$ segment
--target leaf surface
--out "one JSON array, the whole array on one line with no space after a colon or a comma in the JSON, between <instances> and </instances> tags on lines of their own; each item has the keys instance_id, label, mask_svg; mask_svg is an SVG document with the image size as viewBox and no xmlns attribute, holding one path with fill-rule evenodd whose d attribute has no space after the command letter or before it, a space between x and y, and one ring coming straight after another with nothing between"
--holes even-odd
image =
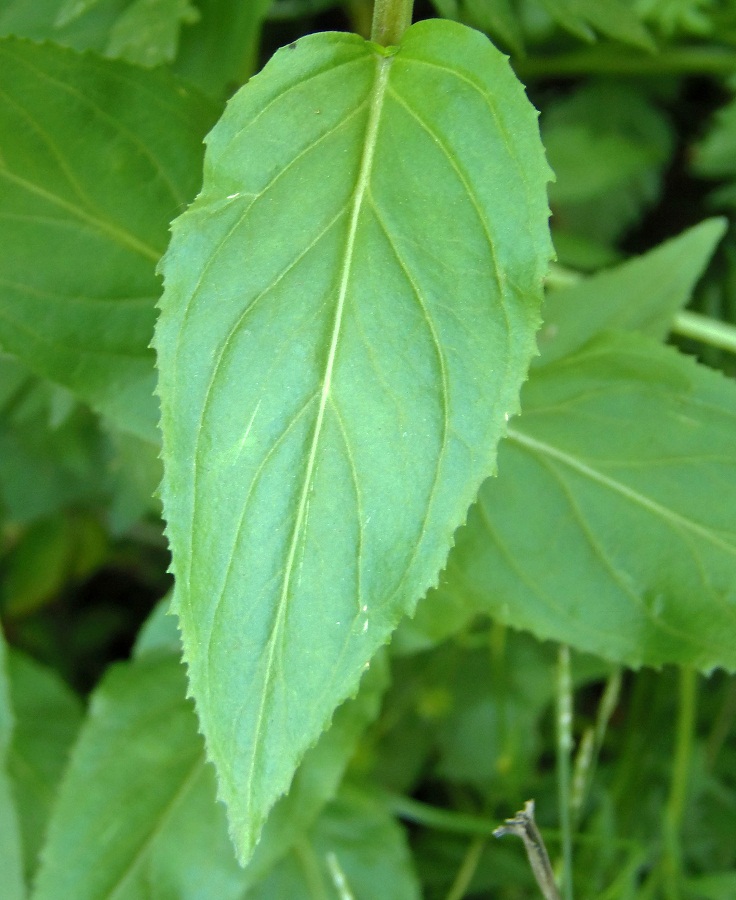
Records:
<instances>
[{"instance_id":1,"label":"leaf surface","mask_svg":"<svg viewBox=\"0 0 736 900\"><path fill-rule=\"evenodd\" d=\"M210 106L163 72L145 71L120 63L79 55L59 47L7 39L0 42L0 346L26 363L33 371L67 387L125 429L156 441L155 375L150 344L159 289L154 267L166 244L168 223L195 193L200 179L201 139L214 115Z\"/></svg>"},{"instance_id":2,"label":"leaf surface","mask_svg":"<svg viewBox=\"0 0 736 900\"><path fill-rule=\"evenodd\" d=\"M481 480L495 469L495 448L528 366L538 319L539 285L549 254L545 184L548 177L534 112L503 56L480 34L449 22L422 22L408 31L399 51L390 56L353 34L312 35L284 49L234 99L208 140L203 193L178 222L163 266L166 286L157 333L165 472L163 495L176 579L174 604L180 618L192 690L239 850L247 858L268 810L289 783L302 754L327 725L337 704L354 692L366 664L436 578Z\"/></svg>"},{"instance_id":3,"label":"leaf surface","mask_svg":"<svg viewBox=\"0 0 736 900\"><path fill-rule=\"evenodd\" d=\"M702 668L736 668L736 645L732 639L736 622L736 390L733 383L673 350L629 333L600 338L576 353L535 372L523 392L523 414L510 430L500 454L500 477L486 483L451 556L441 590L466 592L481 609L512 625L631 666L672 663Z\"/></svg>"}]
</instances>

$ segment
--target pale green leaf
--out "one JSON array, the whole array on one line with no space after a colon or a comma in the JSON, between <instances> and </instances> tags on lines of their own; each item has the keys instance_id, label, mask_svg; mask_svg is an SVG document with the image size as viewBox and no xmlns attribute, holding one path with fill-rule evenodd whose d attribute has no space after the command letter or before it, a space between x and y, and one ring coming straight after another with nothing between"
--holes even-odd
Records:
<instances>
[{"instance_id":1,"label":"pale green leaf","mask_svg":"<svg viewBox=\"0 0 736 900\"><path fill-rule=\"evenodd\" d=\"M736 668L736 581L736 386L724 377L645 337L628 334L601 338L572 355L535 372L523 391L523 414L512 426L499 454L500 477L486 483L450 558L442 590L466 592L481 609L510 624L629 665L674 663L708 669L717 666Z\"/></svg>"},{"instance_id":2,"label":"pale green leaf","mask_svg":"<svg viewBox=\"0 0 736 900\"><path fill-rule=\"evenodd\" d=\"M267 879L245 895L248 900L273 900L278 897L293 900L312 900L317 897L326 900L341 900L379 897L383 900L419 900L420 889L403 831L382 804L365 793L346 787L334 802L328 805L309 833L297 843L291 853L277 865Z\"/></svg>"},{"instance_id":3,"label":"pale green leaf","mask_svg":"<svg viewBox=\"0 0 736 900\"><path fill-rule=\"evenodd\" d=\"M23 839L26 876L30 880L35 868L50 812L69 751L82 720L82 707L79 700L54 672L15 652L10 655L9 670L14 712L16 721L8 761L8 770L13 788Z\"/></svg>"},{"instance_id":4,"label":"pale green leaf","mask_svg":"<svg viewBox=\"0 0 736 900\"><path fill-rule=\"evenodd\" d=\"M156 440L155 372L150 342L159 287L154 267L166 244L169 221L195 193L200 178L201 138L212 119L212 108L161 71L144 71L121 63L81 56L62 48L7 39L0 43L0 345L37 372L67 387L124 428L150 440Z\"/></svg>"},{"instance_id":5,"label":"pale green leaf","mask_svg":"<svg viewBox=\"0 0 736 900\"><path fill-rule=\"evenodd\" d=\"M713 123L700 143L695 147L693 155L693 169L697 174L710 178L736 178L736 99L732 99L729 103L719 109L714 118Z\"/></svg>"},{"instance_id":6,"label":"pale green leaf","mask_svg":"<svg viewBox=\"0 0 736 900\"><path fill-rule=\"evenodd\" d=\"M288 785L305 750L326 727L337 704L355 691L364 666L434 581L482 479L495 469L495 449L529 363L538 316L540 278L549 255L544 161L535 114L503 56L479 33L450 22L421 22L408 31L398 52L388 55L353 34L312 35L282 50L234 99L208 140L203 193L177 223L165 263L166 288L157 333L165 472L163 495L176 578L175 607L179 612L192 689L240 854L249 856L267 811Z\"/></svg>"},{"instance_id":7,"label":"pale green leaf","mask_svg":"<svg viewBox=\"0 0 736 900\"><path fill-rule=\"evenodd\" d=\"M726 228L725 219L710 219L692 228L641 256L627 261L609 270L600 272L571 286L548 291L543 310L544 324L537 337L541 356L535 360L535 365L545 365L577 350L597 334L605 330L639 330L661 339L668 333L674 314L689 301L694 287L707 265Z\"/></svg>"}]
</instances>

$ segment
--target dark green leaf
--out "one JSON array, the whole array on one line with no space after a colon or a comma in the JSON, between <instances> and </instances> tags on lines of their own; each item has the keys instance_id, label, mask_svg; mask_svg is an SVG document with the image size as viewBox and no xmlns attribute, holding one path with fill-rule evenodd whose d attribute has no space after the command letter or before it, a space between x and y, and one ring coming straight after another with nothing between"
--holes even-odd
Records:
<instances>
[{"instance_id":1,"label":"dark green leaf","mask_svg":"<svg viewBox=\"0 0 736 900\"><path fill-rule=\"evenodd\" d=\"M119 63L82 56L49 44L42 46L6 39L0 43L0 346L26 363L30 369L64 385L108 415L121 427L155 442L156 404L152 395L155 379L150 341L160 285L153 269L167 241L168 222L195 193L199 180L202 136L211 121L212 109L163 72L144 71Z\"/></svg>"},{"instance_id":2,"label":"dark green leaf","mask_svg":"<svg viewBox=\"0 0 736 900\"><path fill-rule=\"evenodd\" d=\"M631 6L623 0L539 0L552 18L568 31L585 40L593 40L596 32L643 49L654 50L654 45L646 29L641 23Z\"/></svg>"},{"instance_id":3,"label":"dark green leaf","mask_svg":"<svg viewBox=\"0 0 736 900\"><path fill-rule=\"evenodd\" d=\"M486 483L451 556L442 590L467 592L479 608L513 625L629 665L675 663L707 669L717 666L736 668L736 643L732 640L736 611L736 585L733 576L736 553L736 386L673 350L632 334L603 338L535 373L523 392L523 414L514 425L500 453L500 477Z\"/></svg>"},{"instance_id":4,"label":"dark green leaf","mask_svg":"<svg viewBox=\"0 0 736 900\"><path fill-rule=\"evenodd\" d=\"M495 467L495 448L526 372L538 321L539 283L550 253L544 188L548 176L533 110L504 58L481 34L452 23L433 21L410 28L399 51L390 56L352 34L312 35L277 53L266 69L235 97L209 139L203 193L176 225L165 263L166 289L157 331L165 470L163 495L176 579L175 607L180 616L191 685L240 854L248 857L270 805L285 790L304 751L327 725L337 704L354 692L366 663L435 579L481 480Z\"/></svg>"}]
</instances>

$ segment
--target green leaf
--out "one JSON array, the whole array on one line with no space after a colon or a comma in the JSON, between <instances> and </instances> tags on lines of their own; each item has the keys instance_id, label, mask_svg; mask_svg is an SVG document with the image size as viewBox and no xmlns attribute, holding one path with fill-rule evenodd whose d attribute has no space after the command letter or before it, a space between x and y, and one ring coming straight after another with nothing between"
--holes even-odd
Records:
<instances>
[{"instance_id":1,"label":"green leaf","mask_svg":"<svg viewBox=\"0 0 736 900\"><path fill-rule=\"evenodd\" d=\"M187 0L133 0L115 23L111 31L106 55L142 65L151 66L174 60L178 52L179 34L182 25L195 23L199 17L197 9Z\"/></svg>"},{"instance_id":2,"label":"green leaf","mask_svg":"<svg viewBox=\"0 0 736 900\"><path fill-rule=\"evenodd\" d=\"M245 872L237 865L227 831L224 807L216 802L214 770L205 761L203 744L192 705L185 695L186 679L179 658L168 651L170 636L155 633L161 622L158 612L150 620L147 637L138 645L136 662L112 667L93 695L90 710L64 779L51 824L38 879L37 900L57 900L63 896L84 900L114 895L121 900L180 898L240 898L247 886L262 878L312 823L326 802L334 796L347 763L366 724L376 716L385 684L385 674L379 666L366 681L368 689L337 712L333 727L308 754L289 794L275 807L251 864Z\"/></svg>"},{"instance_id":3,"label":"green leaf","mask_svg":"<svg viewBox=\"0 0 736 900\"><path fill-rule=\"evenodd\" d=\"M23 837L26 877L31 881L57 787L67 760L67 756L82 720L82 707L80 701L55 673L15 651L9 658L9 670L14 711L16 720L8 761L8 770L13 787Z\"/></svg>"},{"instance_id":4,"label":"green leaf","mask_svg":"<svg viewBox=\"0 0 736 900\"><path fill-rule=\"evenodd\" d=\"M217 99L229 94L247 80L257 68L261 27L271 5L271 0L198 0L197 5L200 15L198 22L182 31L179 53L174 68L177 73Z\"/></svg>"},{"instance_id":5,"label":"green leaf","mask_svg":"<svg viewBox=\"0 0 736 900\"><path fill-rule=\"evenodd\" d=\"M176 656L151 653L134 664L113 666L93 695L88 714L59 792L42 855L35 896L39 900L58 900L63 897L88 900L115 895L120 900L169 897L186 898L209 896L224 900L239 897L243 878L228 841L223 808L215 803L214 771L206 763L191 703L185 699L185 675Z\"/></svg>"},{"instance_id":6,"label":"green leaf","mask_svg":"<svg viewBox=\"0 0 736 900\"><path fill-rule=\"evenodd\" d=\"M695 173L708 178L736 178L736 99L732 99L728 104L719 109L710 128L700 143L695 147L692 159Z\"/></svg>"},{"instance_id":7,"label":"green leaf","mask_svg":"<svg viewBox=\"0 0 736 900\"><path fill-rule=\"evenodd\" d=\"M642 93L628 86L611 82L588 83L547 107L541 121L543 140L556 180L550 187L550 202L554 213L553 223L559 230L603 242L616 241L658 196L662 172L672 153L673 137L669 122L660 110Z\"/></svg>"},{"instance_id":8,"label":"green leaf","mask_svg":"<svg viewBox=\"0 0 736 900\"><path fill-rule=\"evenodd\" d=\"M105 446L94 416L85 408L75 407L63 421L53 426L54 387L32 375L13 358L0 355L0 382L3 386L2 414L0 418L0 499L4 516L16 524L30 522L37 518L58 512L70 504L83 506L100 500L105 491L107 459Z\"/></svg>"},{"instance_id":9,"label":"green leaf","mask_svg":"<svg viewBox=\"0 0 736 900\"><path fill-rule=\"evenodd\" d=\"M654 50L654 45L650 36L631 6L621 0L539 0L552 18L568 31L585 40L594 40L596 31L606 36L643 49Z\"/></svg>"},{"instance_id":10,"label":"green leaf","mask_svg":"<svg viewBox=\"0 0 736 900\"><path fill-rule=\"evenodd\" d=\"M64 385L124 428L149 440L156 441L153 355L149 348L159 287L154 267L166 243L168 223L195 193L199 182L201 138L212 119L212 108L163 72L143 71L121 63L82 56L50 44L39 46L7 38L0 46L0 345L38 373Z\"/></svg>"},{"instance_id":11,"label":"green leaf","mask_svg":"<svg viewBox=\"0 0 736 900\"><path fill-rule=\"evenodd\" d=\"M23 859L20 826L10 779L7 772L7 759L15 723L7 668L7 654L4 636L0 628L0 868L4 900L22 900L26 895L23 878Z\"/></svg>"},{"instance_id":12,"label":"green leaf","mask_svg":"<svg viewBox=\"0 0 736 900\"><path fill-rule=\"evenodd\" d=\"M524 43L519 14L512 6L509 0L464 0L460 5L460 14L466 23L487 32L491 36L496 38L513 53L523 53Z\"/></svg>"},{"instance_id":13,"label":"green leaf","mask_svg":"<svg viewBox=\"0 0 736 900\"><path fill-rule=\"evenodd\" d=\"M166 288L155 341L159 356L165 474L162 492L176 578L175 607L180 617L191 685L240 856L248 858L269 808L288 786L299 759L328 723L337 704L353 693L367 662L436 578L482 479L495 468L495 448L528 367L538 320L539 284L550 254L545 187L548 176L533 110L504 58L482 35L453 23L434 21L412 27L397 52L387 53L351 34L312 35L284 49L236 96L208 140L203 193L175 226L164 266Z\"/></svg>"},{"instance_id":14,"label":"green leaf","mask_svg":"<svg viewBox=\"0 0 736 900\"><path fill-rule=\"evenodd\" d=\"M544 324L537 337L541 356L533 362L537 365L545 365L581 348L588 340L605 330L639 330L661 339L668 334L674 314L689 301L694 287L707 265L726 229L726 219L714 218L703 222L641 256L606 271L600 272L569 287L548 291L543 312Z\"/></svg>"},{"instance_id":15,"label":"green leaf","mask_svg":"<svg viewBox=\"0 0 736 900\"><path fill-rule=\"evenodd\" d=\"M736 587L733 576L736 553L736 388L732 382L647 338L629 334L605 337L534 373L522 394L523 412L500 451L500 477L486 483L451 556L441 590L466 592L481 609L507 623L629 665L673 663L707 669L717 666L736 668L736 645L732 638L736 612Z\"/></svg>"},{"instance_id":16,"label":"green leaf","mask_svg":"<svg viewBox=\"0 0 736 900\"><path fill-rule=\"evenodd\" d=\"M326 808L309 834L298 843L288 857L279 864L265 881L246 894L247 900L271 900L283 897L292 900L311 900L316 897L332 900L377 897L387 900L419 900L420 890L403 831L381 803L362 792L347 787L337 799Z\"/></svg>"}]
</instances>

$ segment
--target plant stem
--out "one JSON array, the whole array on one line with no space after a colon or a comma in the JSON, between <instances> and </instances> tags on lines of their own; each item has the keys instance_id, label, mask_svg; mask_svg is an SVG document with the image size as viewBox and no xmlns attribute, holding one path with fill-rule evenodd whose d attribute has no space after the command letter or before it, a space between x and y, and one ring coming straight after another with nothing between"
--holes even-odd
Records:
<instances>
[{"instance_id":1,"label":"plant stem","mask_svg":"<svg viewBox=\"0 0 736 900\"><path fill-rule=\"evenodd\" d=\"M672 332L680 336L694 339L715 347L736 353L736 326L714 319L704 315L688 311L682 311L676 315L672 328Z\"/></svg>"},{"instance_id":2,"label":"plant stem","mask_svg":"<svg viewBox=\"0 0 736 900\"><path fill-rule=\"evenodd\" d=\"M477 867L484 848L486 844L486 839L482 837L476 837L470 844L454 881L447 895L446 900L462 900L466 893Z\"/></svg>"},{"instance_id":3,"label":"plant stem","mask_svg":"<svg viewBox=\"0 0 736 900\"><path fill-rule=\"evenodd\" d=\"M543 77L574 77L591 73L600 73L620 75L675 74L701 74L726 75L736 72L736 52L728 48L679 47L663 51L655 54L611 52L598 48L553 55L513 59L514 70L522 80Z\"/></svg>"},{"instance_id":4,"label":"plant stem","mask_svg":"<svg viewBox=\"0 0 736 900\"><path fill-rule=\"evenodd\" d=\"M383 46L394 46L399 44L404 33L411 23L413 7L413 0L375 0L371 36L372 41Z\"/></svg>"},{"instance_id":5,"label":"plant stem","mask_svg":"<svg viewBox=\"0 0 736 900\"><path fill-rule=\"evenodd\" d=\"M681 897L682 869L680 834L687 793L689 772L692 754L696 714L697 682L696 672L690 668L683 668L680 673L679 707L676 728L676 743L671 788L664 815L664 838L665 842L663 862L666 900L677 900Z\"/></svg>"},{"instance_id":6,"label":"plant stem","mask_svg":"<svg viewBox=\"0 0 736 900\"><path fill-rule=\"evenodd\" d=\"M570 786L571 780L572 722L572 685L569 647L561 644L558 654L557 679L557 769L560 826L562 833L562 862L561 893L564 900L573 900L572 867L572 824Z\"/></svg>"}]
</instances>

